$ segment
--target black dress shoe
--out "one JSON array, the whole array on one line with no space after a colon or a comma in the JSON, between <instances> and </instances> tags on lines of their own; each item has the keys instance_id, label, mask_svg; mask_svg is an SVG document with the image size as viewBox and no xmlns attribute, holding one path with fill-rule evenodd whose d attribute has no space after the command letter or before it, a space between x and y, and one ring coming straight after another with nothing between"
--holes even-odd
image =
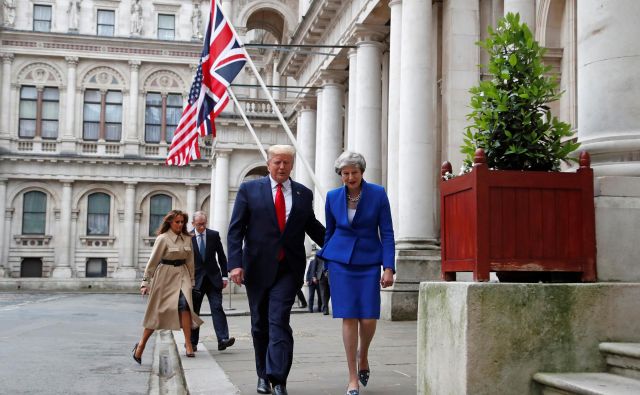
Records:
<instances>
[{"instance_id":1,"label":"black dress shoe","mask_svg":"<svg viewBox=\"0 0 640 395\"><path fill-rule=\"evenodd\" d=\"M132 353L133 358L137 363L141 365L141 357L136 357L136 353L138 345L138 343L137 342L134 346Z\"/></svg>"},{"instance_id":2,"label":"black dress shoe","mask_svg":"<svg viewBox=\"0 0 640 395\"><path fill-rule=\"evenodd\" d=\"M271 394L271 386L268 380L267 380L263 378L258 378L257 389L256 388L257 393L264 394Z\"/></svg>"},{"instance_id":3,"label":"black dress shoe","mask_svg":"<svg viewBox=\"0 0 640 395\"><path fill-rule=\"evenodd\" d=\"M286 386L282 384L278 384L274 386L273 390L273 394L276 395L288 395L288 393L286 389Z\"/></svg>"},{"instance_id":4,"label":"black dress shoe","mask_svg":"<svg viewBox=\"0 0 640 395\"><path fill-rule=\"evenodd\" d=\"M235 344L235 338L233 337L231 337L228 339L223 340L218 343L218 350L220 351L224 350L229 347L233 346L234 342Z\"/></svg>"}]
</instances>

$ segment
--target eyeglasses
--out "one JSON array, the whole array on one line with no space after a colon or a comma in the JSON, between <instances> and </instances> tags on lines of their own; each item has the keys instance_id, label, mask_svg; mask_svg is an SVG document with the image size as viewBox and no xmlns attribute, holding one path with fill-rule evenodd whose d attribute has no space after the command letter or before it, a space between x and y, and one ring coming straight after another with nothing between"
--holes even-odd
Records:
<instances>
[{"instance_id":1,"label":"eyeglasses","mask_svg":"<svg viewBox=\"0 0 640 395\"><path fill-rule=\"evenodd\" d=\"M202 227L206 226L206 223L194 223L193 225L196 227Z\"/></svg>"}]
</instances>

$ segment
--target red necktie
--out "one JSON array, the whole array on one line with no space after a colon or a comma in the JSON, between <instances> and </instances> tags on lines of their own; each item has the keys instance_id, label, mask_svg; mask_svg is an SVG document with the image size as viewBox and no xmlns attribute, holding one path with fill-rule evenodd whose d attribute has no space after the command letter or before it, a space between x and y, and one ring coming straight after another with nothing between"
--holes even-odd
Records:
<instances>
[{"instance_id":1,"label":"red necktie","mask_svg":"<svg viewBox=\"0 0 640 395\"><path fill-rule=\"evenodd\" d=\"M282 184L278 184L275 199L275 207L276 215L278 223L281 233L284 232L286 221L286 208L284 196L282 189ZM280 249L278 256L278 260L281 261L284 257L284 250Z\"/></svg>"}]
</instances>

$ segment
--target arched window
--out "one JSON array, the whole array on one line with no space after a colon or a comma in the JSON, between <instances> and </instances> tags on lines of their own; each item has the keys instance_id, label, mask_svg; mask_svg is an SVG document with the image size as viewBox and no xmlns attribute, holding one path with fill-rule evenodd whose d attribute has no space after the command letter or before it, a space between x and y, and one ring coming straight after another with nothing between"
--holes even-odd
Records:
<instances>
[{"instance_id":1,"label":"arched window","mask_svg":"<svg viewBox=\"0 0 640 395\"><path fill-rule=\"evenodd\" d=\"M24 138L42 137L44 139L56 139L58 135L59 95L59 90L55 87L47 87L39 89L34 86L22 86L20 92L19 127L19 137Z\"/></svg>"},{"instance_id":2,"label":"arched window","mask_svg":"<svg viewBox=\"0 0 640 395\"><path fill-rule=\"evenodd\" d=\"M145 124L145 141L148 143L158 143L161 141L171 142L176 127L181 117L183 100L181 94L165 94L151 92L146 95Z\"/></svg>"},{"instance_id":3,"label":"arched window","mask_svg":"<svg viewBox=\"0 0 640 395\"><path fill-rule=\"evenodd\" d=\"M43 235L45 234L46 217L46 201L47 199L45 193L37 191L32 191L24 194L23 203L22 234Z\"/></svg>"},{"instance_id":4,"label":"arched window","mask_svg":"<svg viewBox=\"0 0 640 395\"><path fill-rule=\"evenodd\" d=\"M109 235L110 206L110 196L104 193L94 193L88 196L87 227L87 235Z\"/></svg>"},{"instance_id":5,"label":"arched window","mask_svg":"<svg viewBox=\"0 0 640 395\"><path fill-rule=\"evenodd\" d=\"M268 168L266 166L262 166L253 169L247 173L248 174L244 177L243 181L248 181L258 179L263 177L269 174Z\"/></svg>"},{"instance_id":6,"label":"arched window","mask_svg":"<svg viewBox=\"0 0 640 395\"><path fill-rule=\"evenodd\" d=\"M172 208L172 199L170 196L163 194L159 194L151 197L150 202L150 208L149 231L149 236L155 236L157 230L161 224L164 217Z\"/></svg>"},{"instance_id":7,"label":"arched window","mask_svg":"<svg viewBox=\"0 0 640 395\"><path fill-rule=\"evenodd\" d=\"M104 140L108 141L117 142L121 140L122 120L122 92L110 90L105 92L95 89L86 89L84 99L84 115L83 138L88 141Z\"/></svg>"}]
</instances>

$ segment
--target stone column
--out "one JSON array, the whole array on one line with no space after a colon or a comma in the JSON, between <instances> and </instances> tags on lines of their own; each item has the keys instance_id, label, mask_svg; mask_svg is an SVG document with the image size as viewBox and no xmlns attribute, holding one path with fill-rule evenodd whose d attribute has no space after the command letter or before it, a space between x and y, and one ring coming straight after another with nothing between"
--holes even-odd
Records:
<instances>
[{"instance_id":1,"label":"stone column","mask_svg":"<svg viewBox=\"0 0 640 395\"><path fill-rule=\"evenodd\" d=\"M273 68L272 85L276 86L280 86L281 82L280 74L277 70L277 61L274 61ZM274 88L272 89L273 97L276 101L281 99L281 88Z\"/></svg>"},{"instance_id":2,"label":"stone column","mask_svg":"<svg viewBox=\"0 0 640 395\"><path fill-rule=\"evenodd\" d=\"M394 226L394 229L397 233L398 225L398 185L399 129L400 65L400 57L402 45L401 37L402 9L402 0L392 0L389 5L391 11L390 36L389 92L388 121L387 184L387 193L389 198Z\"/></svg>"},{"instance_id":3,"label":"stone column","mask_svg":"<svg viewBox=\"0 0 640 395\"><path fill-rule=\"evenodd\" d=\"M356 141L356 135L357 129L356 125L357 119L356 113L357 91L357 49L351 49L348 54L349 64L349 72L348 83L349 87L348 96L348 100L347 131L346 129L347 137L347 142L346 146L348 150L355 151Z\"/></svg>"},{"instance_id":4,"label":"stone column","mask_svg":"<svg viewBox=\"0 0 640 395\"><path fill-rule=\"evenodd\" d=\"M356 101L355 150L363 155L367 161L366 180L378 184L382 184L381 127L382 95L382 83L381 79L382 63L382 53L383 45L379 42L389 30L381 27L361 26L356 27L357 49L356 88Z\"/></svg>"},{"instance_id":5,"label":"stone column","mask_svg":"<svg viewBox=\"0 0 640 395\"><path fill-rule=\"evenodd\" d=\"M53 240L57 247L56 252L55 268L53 270L51 277L56 278L69 278L73 275L70 265L71 227L72 205L72 185L73 181L69 180L59 180L62 184L62 197L61 202L59 227L54 237L57 240Z\"/></svg>"},{"instance_id":6,"label":"stone column","mask_svg":"<svg viewBox=\"0 0 640 395\"><path fill-rule=\"evenodd\" d=\"M9 122L11 118L11 81L12 63L14 59L14 54L10 53L4 53L1 55L3 64L2 69L2 80L0 90L1 94L0 101L0 140L8 140L10 137Z\"/></svg>"},{"instance_id":7,"label":"stone column","mask_svg":"<svg viewBox=\"0 0 640 395\"><path fill-rule=\"evenodd\" d=\"M130 70L130 80L129 99L130 97L129 107L128 124L126 125L125 138L124 140L125 144L124 150L125 156L139 156L139 132L141 130L139 123L138 105L139 101L139 69L142 61L137 60L129 60Z\"/></svg>"},{"instance_id":8,"label":"stone column","mask_svg":"<svg viewBox=\"0 0 640 395\"><path fill-rule=\"evenodd\" d=\"M124 229L122 233L122 255L117 269L113 274L113 278L128 279L136 279L136 270L134 266L134 226L135 208L136 182L125 182L125 196L124 219Z\"/></svg>"},{"instance_id":9,"label":"stone column","mask_svg":"<svg viewBox=\"0 0 640 395\"><path fill-rule=\"evenodd\" d=\"M215 172L216 170L215 163L212 163L210 178L210 189L209 204L208 219L210 223L210 226L212 226L214 220L215 206ZM226 248L226 245L223 246ZM210 162L214 162L213 160Z\"/></svg>"},{"instance_id":10,"label":"stone column","mask_svg":"<svg viewBox=\"0 0 640 395\"><path fill-rule=\"evenodd\" d=\"M5 222L6 196L7 183L7 179L1 177L0 182L0 226L4 226ZM3 259L5 255L5 248L8 249L8 245L5 245L4 240L4 235L0 237L0 279L6 276L8 272L8 263ZM5 232L3 227L3 233Z\"/></svg>"},{"instance_id":11,"label":"stone column","mask_svg":"<svg viewBox=\"0 0 640 395\"><path fill-rule=\"evenodd\" d=\"M478 65L480 61L478 48L475 43L479 40L479 1L458 2L450 1L442 3L443 11L443 33L442 45L443 49L442 66L442 120L443 156L441 161L447 160L451 162L455 171L461 167L464 156L460 151L464 136L465 128L469 123L466 116L470 111L469 107L470 97L469 89L478 84L480 75Z\"/></svg>"},{"instance_id":12,"label":"stone column","mask_svg":"<svg viewBox=\"0 0 640 395\"><path fill-rule=\"evenodd\" d=\"M197 208L196 199L196 195L198 184L196 183L190 183L186 184L187 188L187 201L186 206L187 204L186 210L189 216L189 222L193 221L193 216ZM187 226L191 226L190 222Z\"/></svg>"},{"instance_id":13,"label":"stone column","mask_svg":"<svg viewBox=\"0 0 640 395\"><path fill-rule=\"evenodd\" d=\"M323 109L322 102L322 89L316 89L316 106L317 110L316 115L316 131L315 154L315 164L314 171L317 179L318 178L321 171L321 165L323 164L322 151L323 140L321 132L322 130L322 113ZM316 217L324 223L324 219L325 207L322 199L319 198L320 192L317 185L315 185L314 194L314 209Z\"/></svg>"},{"instance_id":14,"label":"stone column","mask_svg":"<svg viewBox=\"0 0 640 395\"><path fill-rule=\"evenodd\" d=\"M300 150L297 154L297 158L295 167L296 180L312 190L314 190L314 183L309 173L305 167L300 157L304 157L308 162L312 169L315 169L316 157L316 119L315 100L303 99L299 105L298 114L297 139Z\"/></svg>"},{"instance_id":15,"label":"stone column","mask_svg":"<svg viewBox=\"0 0 640 395\"><path fill-rule=\"evenodd\" d=\"M399 139L401 143L398 151L398 209L396 241L396 280L394 286L382 291L382 318L395 320L416 319L418 301L418 290L420 281L439 278L439 263L437 215L437 195L436 183L439 166L436 161L437 146L435 132L435 74L434 19L432 11L432 3L419 0L402 0L402 48L400 56Z\"/></svg>"},{"instance_id":16,"label":"stone column","mask_svg":"<svg viewBox=\"0 0 640 395\"><path fill-rule=\"evenodd\" d=\"M221 4L221 8L223 13L232 24L234 24L233 13L233 4L232 0L222 0Z\"/></svg>"},{"instance_id":17,"label":"stone column","mask_svg":"<svg viewBox=\"0 0 640 395\"><path fill-rule=\"evenodd\" d=\"M0 262L4 262L7 276L11 275L10 273L11 269L9 265L9 260L8 260L10 245L11 237L12 221L14 209L10 207L6 207L4 210L4 222L0 224L3 228L2 227L3 231L0 237L3 241L4 249L0 251Z\"/></svg>"},{"instance_id":18,"label":"stone column","mask_svg":"<svg viewBox=\"0 0 640 395\"><path fill-rule=\"evenodd\" d=\"M316 156L316 176L321 186L321 193L324 195L330 190L335 188L341 185L341 179L335 173L333 169L333 165L338 156L343 152L343 120L344 86L341 82L346 78L346 73L341 71L326 71L322 73L322 113L318 113L318 117L322 117L321 124L322 129L316 131L318 137L322 142L320 149L320 154ZM321 213L315 212L320 215L320 220L324 223L324 208L323 201L325 200L319 197L314 200L319 201L321 206Z\"/></svg>"},{"instance_id":19,"label":"stone column","mask_svg":"<svg viewBox=\"0 0 640 395\"><path fill-rule=\"evenodd\" d=\"M640 2L628 0L601 2L590 0L580 1L577 5L577 44L578 140L581 144L580 150L587 150L591 155L591 164L597 177L595 187L597 258L598 281L640 282L640 268L637 264L637 257L640 253L640 246L636 233L624 229L633 229L640 220L640 115L640 75L636 72L640 67L640 42L635 38L640 32L640 26L635 17L640 11Z\"/></svg>"},{"instance_id":20,"label":"stone column","mask_svg":"<svg viewBox=\"0 0 640 395\"><path fill-rule=\"evenodd\" d=\"M531 32L535 34L536 20L536 0L504 0L504 15L510 12L520 14L520 21L526 23L531 31ZM458 27L456 24L456 28Z\"/></svg>"},{"instance_id":21,"label":"stone column","mask_svg":"<svg viewBox=\"0 0 640 395\"><path fill-rule=\"evenodd\" d=\"M215 184L214 207L212 225L213 229L219 232L223 243L226 247L226 238L229 221L228 215L229 203L229 157L232 150L215 149L215 156L216 165L215 170Z\"/></svg>"},{"instance_id":22,"label":"stone column","mask_svg":"<svg viewBox=\"0 0 640 395\"><path fill-rule=\"evenodd\" d=\"M63 132L61 146L60 148L61 152L75 154L76 150L75 119L76 111L75 98L76 100L77 79L76 75L79 58L77 57L67 56L65 59L67 63L67 82L66 93L65 126Z\"/></svg>"}]
</instances>

